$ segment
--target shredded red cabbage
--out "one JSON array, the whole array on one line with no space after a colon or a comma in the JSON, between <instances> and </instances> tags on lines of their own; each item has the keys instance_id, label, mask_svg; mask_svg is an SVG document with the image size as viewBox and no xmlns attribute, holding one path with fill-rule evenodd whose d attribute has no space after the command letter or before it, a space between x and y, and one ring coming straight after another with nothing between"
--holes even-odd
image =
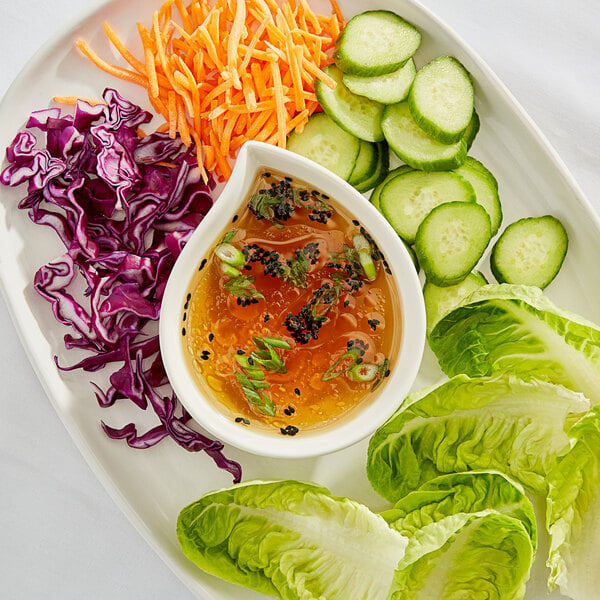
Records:
<instances>
[{"instance_id":1,"label":"shredded red cabbage","mask_svg":"<svg viewBox=\"0 0 600 600\"><path fill-rule=\"evenodd\" d=\"M150 406L160 423L146 433L138 433L134 422L117 429L101 423L109 438L124 439L131 448L148 448L168 436L187 450L207 452L219 467L230 472L236 482L241 480L241 465L223 456L223 443L209 439L190 426L190 417L169 385L160 354L156 324L168 275L184 244L212 205L213 181L203 182L195 157L195 150L159 131L140 137L138 127L151 121L152 115L108 88L103 93L104 104L93 105L79 100L72 116L54 107L34 112L5 153L9 164L0 175L0 183L9 186L27 185L27 195L19 203L34 223L53 227L66 249L65 253L37 270L34 281L35 290L50 302L55 318L71 330L64 338L66 349L79 348L90 352L86 358L64 370L82 369L90 373L114 364L109 389L103 390L93 383L100 406L109 407L119 400L129 400L145 411ZM72 290L81 289L83 280L83 299Z\"/></svg>"}]
</instances>

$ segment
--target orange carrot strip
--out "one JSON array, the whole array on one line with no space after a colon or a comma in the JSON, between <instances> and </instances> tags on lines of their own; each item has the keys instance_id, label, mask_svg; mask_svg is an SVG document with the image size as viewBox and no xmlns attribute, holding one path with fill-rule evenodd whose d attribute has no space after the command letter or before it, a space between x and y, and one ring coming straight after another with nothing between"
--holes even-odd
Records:
<instances>
[{"instance_id":1,"label":"orange carrot strip","mask_svg":"<svg viewBox=\"0 0 600 600\"><path fill-rule=\"evenodd\" d=\"M148 79L149 92L152 97L157 98L159 95L159 88L158 79L156 71L156 67L154 55L152 51L149 47L145 47L145 57L146 61L145 66L146 75Z\"/></svg>"},{"instance_id":2,"label":"orange carrot strip","mask_svg":"<svg viewBox=\"0 0 600 600\"><path fill-rule=\"evenodd\" d=\"M252 55L251 53L255 50L256 46L261 38L267 26L268 20L263 20L258 27L251 38L250 43L243 48L245 55L239 67L240 72L244 73L246 71Z\"/></svg>"},{"instance_id":3,"label":"orange carrot strip","mask_svg":"<svg viewBox=\"0 0 600 600\"><path fill-rule=\"evenodd\" d=\"M303 58L302 63L307 72L311 73L315 77L319 79L329 87L334 90L336 84L335 80L325 73L318 67L304 57Z\"/></svg>"},{"instance_id":4,"label":"orange carrot strip","mask_svg":"<svg viewBox=\"0 0 600 600\"><path fill-rule=\"evenodd\" d=\"M111 64L107 62L94 52L84 40L78 39L75 44L78 49L100 69L120 79L134 83L146 87L147 83L147 78L135 72Z\"/></svg>"},{"instance_id":5,"label":"orange carrot strip","mask_svg":"<svg viewBox=\"0 0 600 600\"><path fill-rule=\"evenodd\" d=\"M174 138L176 137L177 129L177 122L178 118L177 109L176 95L174 91L168 91L168 100L167 107L168 113L169 133L169 137Z\"/></svg>"},{"instance_id":6,"label":"orange carrot strip","mask_svg":"<svg viewBox=\"0 0 600 600\"><path fill-rule=\"evenodd\" d=\"M185 111L184 104L179 97L176 102L177 118L177 128L184 144L187 146L191 145L192 140L191 137L188 122Z\"/></svg>"},{"instance_id":7,"label":"orange carrot strip","mask_svg":"<svg viewBox=\"0 0 600 600\"><path fill-rule=\"evenodd\" d=\"M145 67L144 63L136 58L127 48L122 42L108 23L104 23L104 32L111 43L123 58L139 73L145 73Z\"/></svg>"},{"instance_id":8,"label":"orange carrot strip","mask_svg":"<svg viewBox=\"0 0 600 600\"><path fill-rule=\"evenodd\" d=\"M306 0L299 0L303 8L303 14L308 26L311 25L316 33L321 33L322 29L320 24L315 14L311 8Z\"/></svg>"},{"instance_id":9,"label":"orange carrot strip","mask_svg":"<svg viewBox=\"0 0 600 600\"><path fill-rule=\"evenodd\" d=\"M76 96L54 96L52 99L53 102L61 104L70 105L76 105L80 101L84 102L92 106L103 104L107 104L103 101L101 101L84 97Z\"/></svg>"},{"instance_id":10,"label":"orange carrot strip","mask_svg":"<svg viewBox=\"0 0 600 600\"><path fill-rule=\"evenodd\" d=\"M192 25L190 15L183 4L182 0L175 0L175 4L178 10L180 16L182 20L183 25L186 32L191 33L194 28Z\"/></svg>"},{"instance_id":11,"label":"orange carrot strip","mask_svg":"<svg viewBox=\"0 0 600 600\"><path fill-rule=\"evenodd\" d=\"M281 75L278 63L272 61L271 65L272 79L273 77L274 94L276 105L276 113L277 129L279 134L277 144L282 147L285 147L287 112L285 108L285 100L282 87Z\"/></svg>"},{"instance_id":12,"label":"orange carrot strip","mask_svg":"<svg viewBox=\"0 0 600 600\"><path fill-rule=\"evenodd\" d=\"M289 134L292 130L297 129L300 133L300 126L303 130L304 125L307 121L310 113L308 109L304 109L304 110L296 114L293 118L288 121L287 126L286 134Z\"/></svg>"},{"instance_id":13,"label":"orange carrot strip","mask_svg":"<svg viewBox=\"0 0 600 600\"><path fill-rule=\"evenodd\" d=\"M336 0L330 0L330 3L334 14L337 20L340 29L345 22L345 20L340 9L338 4Z\"/></svg>"}]
</instances>

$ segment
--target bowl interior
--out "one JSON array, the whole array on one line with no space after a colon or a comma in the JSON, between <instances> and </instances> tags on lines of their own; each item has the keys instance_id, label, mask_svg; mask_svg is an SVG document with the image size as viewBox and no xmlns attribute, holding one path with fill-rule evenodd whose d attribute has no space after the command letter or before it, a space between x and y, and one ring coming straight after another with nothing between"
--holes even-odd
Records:
<instances>
[{"instance_id":1,"label":"bowl interior","mask_svg":"<svg viewBox=\"0 0 600 600\"><path fill-rule=\"evenodd\" d=\"M346 447L368 436L391 415L411 388L419 368L425 341L425 314L420 282L412 261L401 240L382 216L363 196L347 183L316 163L281 148L258 142L247 142L240 151L231 176L212 208L191 237L177 260L168 282L162 302L159 331L162 357L169 380L179 399L198 424L221 441L256 454L277 457L307 457L329 453ZM311 428L296 436L282 436L277 430L258 427L246 428L235 422L232 413L214 399L208 387L201 385L193 373L187 352L182 341L182 319L197 278L199 265L220 239L234 217L247 203L249 194L259 174L266 170L272 170L309 184L332 198L364 226L388 261L398 292L398 311L401 334L389 376L369 400L362 403L342 417L320 427Z\"/></svg>"}]
</instances>

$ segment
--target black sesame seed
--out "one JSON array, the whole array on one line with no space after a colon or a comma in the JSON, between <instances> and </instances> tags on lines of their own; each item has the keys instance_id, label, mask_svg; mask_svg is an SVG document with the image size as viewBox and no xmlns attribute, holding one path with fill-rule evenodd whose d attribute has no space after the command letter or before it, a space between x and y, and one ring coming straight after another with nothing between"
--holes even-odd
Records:
<instances>
[{"instance_id":1,"label":"black sesame seed","mask_svg":"<svg viewBox=\"0 0 600 600\"><path fill-rule=\"evenodd\" d=\"M245 353L245 351L241 349L238 349L236 353L239 355L244 355Z\"/></svg>"},{"instance_id":2,"label":"black sesame seed","mask_svg":"<svg viewBox=\"0 0 600 600\"><path fill-rule=\"evenodd\" d=\"M238 220L239 216L237 214L235 215L234 216L232 220L232 223L234 223Z\"/></svg>"},{"instance_id":3,"label":"black sesame seed","mask_svg":"<svg viewBox=\"0 0 600 600\"><path fill-rule=\"evenodd\" d=\"M372 330L375 331L380 322L379 320L375 319L370 319L367 321Z\"/></svg>"},{"instance_id":4,"label":"black sesame seed","mask_svg":"<svg viewBox=\"0 0 600 600\"><path fill-rule=\"evenodd\" d=\"M293 436L297 434L299 430L298 428L292 425L288 425L284 428L280 428L280 431L282 435L288 435Z\"/></svg>"},{"instance_id":5,"label":"black sesame seed","mask_svg":"<svg viewBox=\"0 0 600 600\"><path fill-rule=\"evenodd\" d=\"M198 271L201 271L205 266L207 262L207 260L205 257L201 262L199 266Z\"/></svg>"},{"instance_id":6,"label":"black sesame seed","mask_svg":"<svg viewBox=\"0 0 600 600\"><path fill-rule=\"evenodd\" d=\"M299 396L301 395L301 392L299 388L295 388L294 391L295 394Z\"/></svg>"},{"instance_id":7,"label":"black sesame seed","mask_svg":"<svg viewBox=\"0 0 600 600\"><path fill-rule=\"evenodd\" d=\"M212 342L213 341L215 337L214 333L210 332L208 338L209 342Z\"/></svg>"},{"instance_id":8,"label":"black sesame seed","mask_svg":"<svg viewBox=\"0 0 600 600\"><path fill-rule=\"evenodd\" d=\"M264 321L265 323L269 321L271 317L269 314L266 314L264 317Z\"/></svg>"},{"instance_id":9,"label":"black sesame seed","mask_svg":"<svg viewBox=\"0 0 600 600\"><path fill-rule=\"evenodd\" d=\"M181 333L182 331L182 336L185 336L186 335L186 331L185 327L183 327Z\"/></svg>"},{"instance_id":10,"label":"black sesame seed","mask_svg":"<svg viewBox=\"0 0 600 600\"><path fill-rule=\"evenodd\" d=\"M360 225L358 224L360 224L358 220L354 219L352 221L353 225L358 226Z\"/></svg>"},{"instance_id":11,"label":"black sesame seed","mask_svg":"<svg viewBox=\"0 0 600 600\"><path fill-rule=\"evenodd\" d=\"M182 320L185 321L186 321L187 317L187 312L185 312L184 311Z\"/></svg>"},{"instance_id":12,"label":"black sesame seed","mask_svg":"<svg viewBox=\"0 0 600 600\"><path fill-rule=\"evenodd\" d=\"M246 418L242 417L236 417L235 420L236 423L241 423L247 425L251 424L250 423L250 420Z\"/></svg>"}]
</instances>

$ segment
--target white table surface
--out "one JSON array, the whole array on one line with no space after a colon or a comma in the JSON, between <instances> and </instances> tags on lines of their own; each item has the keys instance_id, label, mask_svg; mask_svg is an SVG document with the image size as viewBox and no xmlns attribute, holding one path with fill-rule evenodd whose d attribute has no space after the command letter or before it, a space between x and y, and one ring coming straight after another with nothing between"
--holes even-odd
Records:
<instances>
[{"instance_id":1,"label":"white table surface","mask_svg":"<svg viewBox=\"0 0 600 600\"><path fill-rule=\"evenodd\" d=\"M43 392L21 346L4 301L0 302L0 598L8 600L69 599L153 599L188 600L193 596L146 544L92 474ZM487 62L523 106L555 148L594 207L600 211L600 2L591 0L421 0L423 4L444 20ZM0 97L30 57L52 35L99 2L92 0L0 0Z\"/></svg>"}]
</instances>

